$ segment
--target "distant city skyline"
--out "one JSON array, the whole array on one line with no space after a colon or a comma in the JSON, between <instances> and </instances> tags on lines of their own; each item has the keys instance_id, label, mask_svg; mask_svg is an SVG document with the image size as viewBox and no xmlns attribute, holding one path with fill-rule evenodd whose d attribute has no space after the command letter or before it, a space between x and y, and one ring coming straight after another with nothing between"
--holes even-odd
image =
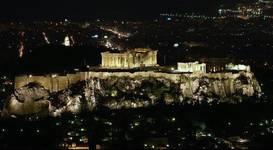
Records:
<instances>
[{"instance_id":1,"label":"distant city skyline","mask_svg":"<svg viewBox=\"0 0 273 150\"><path fill-rule=\"evenodd\" d=\"M0 20L13 20L17 21L32 20L57 19L55 20L66 18L74 20L86 20L98 18L109 18L113 19L128 18L136 19L143 18L143 19L156 17L159 13L172 12L194 12L202 14L211 15L217 14L217 9L222 5L229 5L231 6L237 3L246 2L252 2L256 0L145 0L130 1L128 0L118 0L114 1L102 0L82 1L60 0L56 1L50 0L30 0L26 1L10 0L2 1L0 8Z\"/></svg>"}]
</instances>

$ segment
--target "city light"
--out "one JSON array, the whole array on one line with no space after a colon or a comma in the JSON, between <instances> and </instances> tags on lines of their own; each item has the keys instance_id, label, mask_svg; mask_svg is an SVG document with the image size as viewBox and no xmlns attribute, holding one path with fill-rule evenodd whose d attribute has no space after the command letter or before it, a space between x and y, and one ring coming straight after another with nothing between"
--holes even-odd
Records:
<instances>
[{"instance_id":1,"label":"city light","mask_svg":"<svg viewBox=\"0 0 273 150\"><path fill-rule=\"evenodd\" d=\"M190 1L184 2L177 0L151 2L140 0L136 2L107 1L107 3L95 1L65 3L56 1L53 3L46 1L37 7L35 3L28 1L17 3L3 2L0 15L0 67L0 149L166 149L272 149L273 145L273 75L273 2L269 0L237 1L226 1L212 0L208 3L199 1Z\"/></svg>"}]
</instances>

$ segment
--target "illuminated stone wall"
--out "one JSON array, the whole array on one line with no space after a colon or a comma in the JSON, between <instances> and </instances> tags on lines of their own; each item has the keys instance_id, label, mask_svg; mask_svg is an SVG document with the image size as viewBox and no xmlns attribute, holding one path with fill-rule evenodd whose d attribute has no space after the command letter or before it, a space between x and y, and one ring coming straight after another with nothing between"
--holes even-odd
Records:
<instances>
[{"instance_id":1,"label":"illuminated stone wall","mask_svg":"<svg viewBox=\"0 0 273 150\"><path fill-rule=\"evenodd\" d=\"M207 80L207 86L209 86L209 90L212 91L218 95L225 97L227 95L233 95L236 91L241 90L249 96L250 96L256 91L260 92L261 89L253 73L249 72L229 73L185 73L167 73L148 71L129 73L131 72L99 72L91 71L89 72L80 72L73 74L68 74L64 76L53 75L37 76L29 76L25 75L23 76L19 76L15 78L15 87L16 89L24 86L31 82L36 82L40 84L45 88L51 92L55 92L63 90L67 88L71 85L78 82L96 78L99 79L111 79L111 77L121 77L119 78L127 77L132 78L132 80L151 77L156 78L159 80L168 80L175 84L179 84L181 91L185 97L189 97L190 98L194 96L196 90L201 86L202 86L202 82ZM244 85L237 84L237 78L242 75L250 80L248 84Z\"/></svg>"},{"instance_id":2,"label":"illuminated stone wall","mask_svg":"<svg viewBox=\"0 0 273 150\"><path fill-rule=\"evenodd\" d=\"M85 80L85 74L81 72L80 72L73 74L61 75L57 75L55 74L39 76L29 75L24 75L15 77L15 89L22 87L32 82L35 82L41 84L43 87L51 92L55 92L63 90L69 87L69 85L71 85L83 80Z\"/></svg>"}]
</instances>

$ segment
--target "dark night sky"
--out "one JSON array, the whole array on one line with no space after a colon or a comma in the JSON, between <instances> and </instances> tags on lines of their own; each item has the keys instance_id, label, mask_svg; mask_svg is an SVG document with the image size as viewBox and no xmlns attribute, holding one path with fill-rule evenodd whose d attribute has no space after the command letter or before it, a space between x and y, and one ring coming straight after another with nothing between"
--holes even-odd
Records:
<instances>
[{"instance_id":1,"label":"dark night sky","mask_svg":"<svg viewBox=\"0 0 273 150\"><path fill-rule=\"evenodd\" d=\"M254 1L252 0L1 0L0 11L0 20L29 20L52 19L57 19L68 18L76 20L81 20L97 18L97 17L116 18L124 17L149 18L153 17L163 12L177 12L194 11L199 12L203 14L214 14L218 8L222 4L229 5L237 2L248 1Z\"/></svg>"}]
</instances>

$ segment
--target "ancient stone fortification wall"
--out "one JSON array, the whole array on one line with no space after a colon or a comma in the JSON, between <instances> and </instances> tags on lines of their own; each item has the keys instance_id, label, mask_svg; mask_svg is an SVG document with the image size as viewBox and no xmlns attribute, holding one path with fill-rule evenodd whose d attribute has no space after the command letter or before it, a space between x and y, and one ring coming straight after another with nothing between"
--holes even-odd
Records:
<instances>
[{"instance_id":1,"label":"ancient stone fortification wall","mask_svg":"<svg viewBox=\"0 0 273 150\"><path fill-rule=\"evenodd\" d=\"M51 92L55 92L63 90L69 87L69 85L74 84L85 79L85 74L87 73L80 72L78 73L72 74L68 74L64 76L60 75L50 75L36 76L24 75L15 77L15 89L17 89L26 85L29 83L34 82L41 84L43 87Z\"/></svg>"},{"instance_id":2,"label":"ancient stone fortification wall","mask_svg":"<svg viewBox=\"0 0 273 150\"><path fill-rule=\"evenodd\" d=\"M250 83L244 87L239 87L240 89L245 90L246 95L252 96L250 95L253 94L253 91L260 92L261 90L259 85L255 78L253 73L249 72L231 73L207 73L185 74L167 73L155 72L151 71L145 72L136 72L132 73L128 72L97 72L92 71L88 72L80 72L73 74L68 74L64 76L53 75L35 76L26 76L28 75L19 76L15 78L15 87L16 89L24 86L31 82L36 82L40 84L51 92L55 92L63 90L67 88L72 84L82 81L94 78L103 79L114 77L123 77L136 78L140 77L145 78L154 77L152 78L166 79L171 81L176 84L180 84L180 88L183 94L187 97L192 97L194 92L196 88L200 88L201 84L198 79L203 78L208 78L210 86L214 92L222 96L230 95L236 92L238 89L235 79L236 80L241 74L250 79Z\"/></svg>"}]
</instances>

